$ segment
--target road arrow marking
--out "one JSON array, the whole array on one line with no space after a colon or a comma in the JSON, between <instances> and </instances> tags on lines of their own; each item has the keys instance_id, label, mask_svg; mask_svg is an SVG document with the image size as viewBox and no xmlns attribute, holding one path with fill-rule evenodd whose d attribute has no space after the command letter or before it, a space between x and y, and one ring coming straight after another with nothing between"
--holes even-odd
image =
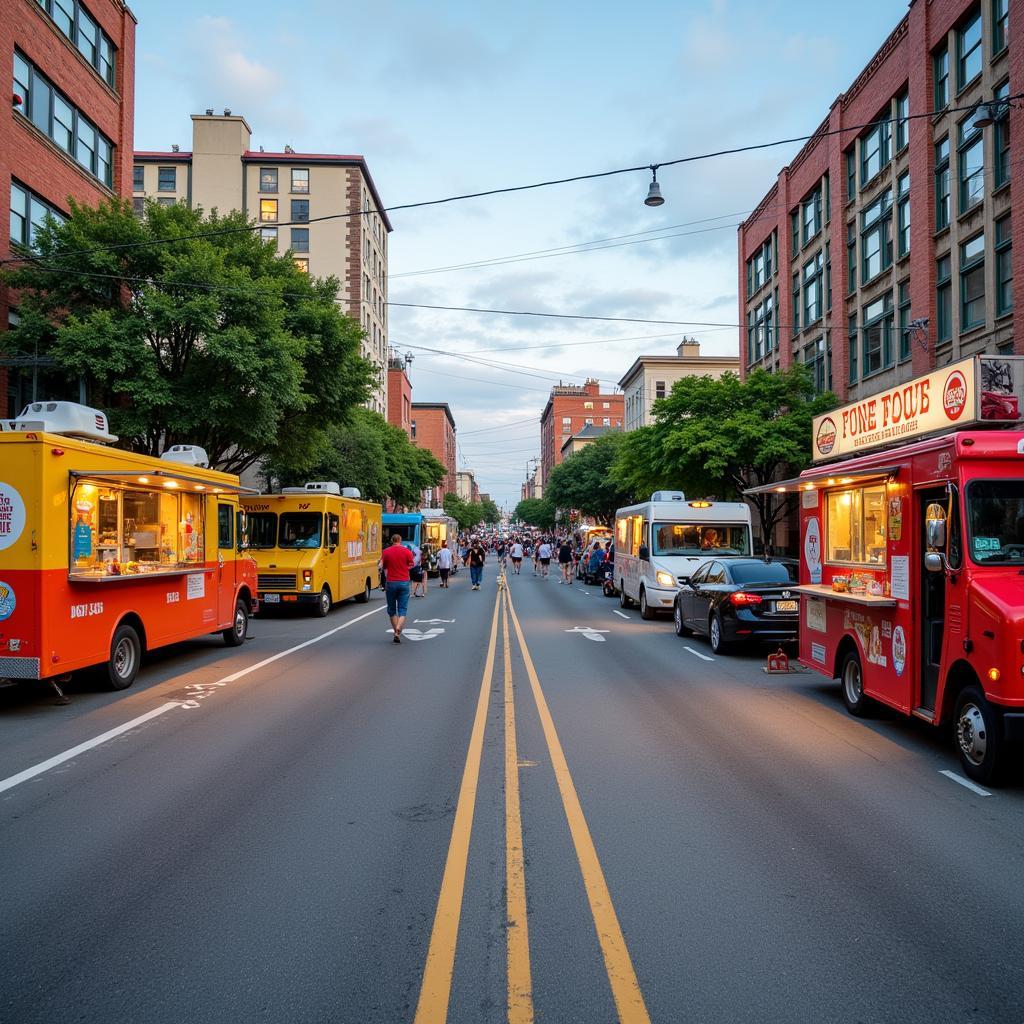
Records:
<instances>
[{"instance_id":1,"label":"road arrow marking","mask_svg":"<svg viewBox=\"0 0 1024 1024\"><path fill-rule=\"evenodd\" d=\"M415 619L414 622L418 624L427 624L434 625L442 623L452 624L457 620L451 619L453 620L441 619L436 618L434 619Z\"/></svg>"},{"instance_id":2,"label":"road arrow marking","mask_svg":"<svg viewBox=\"0 0 1024 1024\"><path fill-rule=\"evenodd\" d=\"M581 627L578 626L572 629L563 630L568 633L577 633L583 635L586 639L598 642L605 642L605 637L601 634L611 632L608 630L603 630L585 626Z\"/></svg>"},{"instance_id":3,"label":"road arrow marking","mask_svg":"<svg viewBox=\"0 0 1024 1024\"><path fill-rule=\"evenodd\" d=\"M425 631L421 631L416 629L404 629L401 635L406 638L412 641L418 641L434 639L444 633L445 629L436 627Z\"/></svg>"}]
</instances>

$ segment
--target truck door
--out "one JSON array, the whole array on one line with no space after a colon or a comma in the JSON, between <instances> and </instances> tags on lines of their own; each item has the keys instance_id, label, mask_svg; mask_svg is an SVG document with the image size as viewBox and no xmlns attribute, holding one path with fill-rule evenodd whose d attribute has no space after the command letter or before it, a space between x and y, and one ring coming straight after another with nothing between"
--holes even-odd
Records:
<instances>
[{"instance_id":1,"label":"truck door","mask_svg":"<svg viewBox=\"0 0 1024 1024\"><path fill-rule=\"evenodd\" d=\"M233 505L218 501L217 509L218 562L217 575L217 601L218 623L222 625L231 622L234 612L237 559L234 542L234 526L235 510Z\"/></svg>"},{"instance_id":2,"label":"truck door","mask_svg":"<svg viewBox=\"0 0 1024 1024\"><path fill-rule=\"evenodd\" d=\"M945 618L946 572L932 572L924 570L924 557L928 550L926 536L926 512L930 504L946 505L948 498L945 488L920 491L917 495L918 552L916 569L920 578L921 634L919 638L919 647L921 660L919 709L934 711L942 655L943 633Z\"/></svg>"}]
</instances>

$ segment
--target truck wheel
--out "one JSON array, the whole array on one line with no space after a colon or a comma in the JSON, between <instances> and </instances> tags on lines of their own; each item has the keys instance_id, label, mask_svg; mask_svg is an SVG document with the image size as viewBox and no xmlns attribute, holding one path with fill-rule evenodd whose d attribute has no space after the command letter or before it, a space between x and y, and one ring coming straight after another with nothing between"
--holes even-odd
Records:
<instances>
[{"instance_id":1,"label":"truck wheel","mask_svg":"<svg viewBox=\"0 0 1024 1024\"><path fill-rule=\"evenodd\" d=\"M717 655L727 654L728 646L722 635L722 625L721 620L718 614L714 613L711 618L709 624L709 639L711 650Z\"/></svg>"},{"instance_id":2,"label":"truck wheel","mask_svg":"<svg viewBox=\"0 0 1024 1024\"><path fill-rule=\"evenodd\" d=\"M955 734L962 766L968 776L978 782L989 783L997 781L1001 772L1003 757L1002 723L998 712L986 699L980 688L972 685L963 690L957 699L955 721Z\"/></svg>"},{"instance_id":3,"label":"truck wheel","mask_svg":"<svg viewBox=\"0 0 1024 1024\"><path fill-rule=\"evenodd\" d=\"M132 625L122 624L116 631L111 643L110 655L107 667L109 684L112 690L121 690L130 686L136 677L141 662L141 644L138 633Z\"/></svg>"},{"instance_id":4,"label":"truck wheel","mask_svg":"<svg viewBox=\"0 0 1024 1024\"><path fill-rule=\"evenodd\" d=\"M627 596L624 589L624 580L620 580L619 593L619 603L621 608L625 609L631 607L632 602Z\"/></svg>"},{"instance_id":5,"label":"truck wheel","mask_svg":"<svg viewBox=\"0 0 1024 1024\"><path fill-rule=\"evenodd\" d=\"M639 599L641 618L645 620L651 620L655 618L655 613L650 607L648 602L645 588L641 588Z\"/></svg>"},{"instance_id":6,"label":"truck wheel","mask_svg":"<svg viewBox=\"0 0 1024 1024\"><path fill-rule=\"evenodd\" d=\"M318 597L316 607L316 613L317 617L326 617L332 606L332 599L330 589L326 583L322 589Z\"/></svg>"},{"instance_id":7,"label":"truck wheel","mask_svg":"<svg viewBox=\"0 0 1024 1024\"><path fill-rule=\"evenodd\" d=\"M675 602L673 612L673 618L676 635L680 637L686 637L690 635L692 631L685 624L683 618L680 603Z\"/></svg>"},{"instance_id":8,"label":"truck wheel","mask_svg":"<svg viewBox=\"0 0 1024 1024\"><path fill-rule=\"evenodd\" d=\"M843 701L849 713L856 717L868 717L873 709L873 701L863 693L863 673L859 655L855 650L851 650L845 655L840 672L841 692Z\"/></svg>"},{"instance_id":9,"label":"truck wheel","mask_svg":"<svg viewBox=\"0 0 1024 1024\"><path fill-rule=\"evenodd\" d=\"M237 602L231 627L223 631L222 634L225 644L230 647L242 646L246 638L249 618L249 611L246 601L240 598Z\"/></svg>"},{"instance_id":10,"label":"truck wheel","mask_svg":"<svg viewBox=\"0 0 1024 1024\"><path fill-rule=\"evenodd\" d=\"M371 584L368 578L365 583L363 593L356 595L355 600L359 603L368 603L371 595Z\"/></svg>"}]
</instances>

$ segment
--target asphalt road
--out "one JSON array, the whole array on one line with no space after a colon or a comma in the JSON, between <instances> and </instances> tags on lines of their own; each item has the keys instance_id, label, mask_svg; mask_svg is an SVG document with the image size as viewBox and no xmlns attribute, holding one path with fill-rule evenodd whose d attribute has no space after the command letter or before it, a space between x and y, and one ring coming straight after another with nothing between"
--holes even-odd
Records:
<instances>
[{"instance_id":1,"label":"asphalt road","mask_svg":"<svg viewBox=\"0 0 1024 1024\"><path fill-rule=\"evenodd\" d=\"M409 626L425 638L393 646L379 594L369 606L345 604L325 619L259 618L243 648L229 650L210 637L151 656L131 690L105 694L89 676L73 681L67 707L29 684L0 692L0 856L0 1021L7 1022L465 1022L1006 1021L1024 1020L1024 894L1017 878L1024 858L1024 775L986 797L956 782L958 763L945 738L921 723L886 714L865 722L847 717L834 686L808 673L766 677L758 649L715 659L702 639L677 640L667 620L647 623L591 588L522 576L510 580L506 602L489 567L480 593L461 572L450 590L412 601Z\"/></svg>"}]
</instances>

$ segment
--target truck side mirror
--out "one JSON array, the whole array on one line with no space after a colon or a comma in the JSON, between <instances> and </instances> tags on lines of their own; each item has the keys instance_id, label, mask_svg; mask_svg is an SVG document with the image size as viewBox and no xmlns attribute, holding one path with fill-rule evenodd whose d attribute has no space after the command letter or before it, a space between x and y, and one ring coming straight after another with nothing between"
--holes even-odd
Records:
<instances>
[{"instance_id":1,"label":"truck side mirror","mask_svg":"<svg viewBox=\"0 0 1024 1024\"><path fill-rule=\"evenodd\" d=\"M640 545L638 553L638 558L643 561L650 561L650 548L646 545Z\"/></svg>"},{"instance_id":2,"label":"truck side mirror","mask_svg":"<svg viewBox=\"0 0 1024 1024\"><path fill-rule=\"evenodd\" d=\"M935 573L940 572L944 570L942 555L937 552L929 552L925 554L924 564L927 571Z\"/></svg>"},{"instance_id":3,"label":"truck side mirror","mask_svg":"<svg viewBox=\"0 0 1024 1024\"><path fill-rule=\"evenodd\" d=\"M928 547L935 550L944 552L946 547L946 522L947 516L946 511L940 504L934 503L929 505L926 511L926 542Z\"/></svg>"},{"instance_id":4,"label":"truck side mirror","mask_svg":"<svg viewBox=\"0 0 1024 1024\"><path fill-rule=\"evenodd\" d=\"M682 586L686 586L692 588L692 584L690 576L682 576L678 578L678 583Z\"/></svg>"}]
</instances>

